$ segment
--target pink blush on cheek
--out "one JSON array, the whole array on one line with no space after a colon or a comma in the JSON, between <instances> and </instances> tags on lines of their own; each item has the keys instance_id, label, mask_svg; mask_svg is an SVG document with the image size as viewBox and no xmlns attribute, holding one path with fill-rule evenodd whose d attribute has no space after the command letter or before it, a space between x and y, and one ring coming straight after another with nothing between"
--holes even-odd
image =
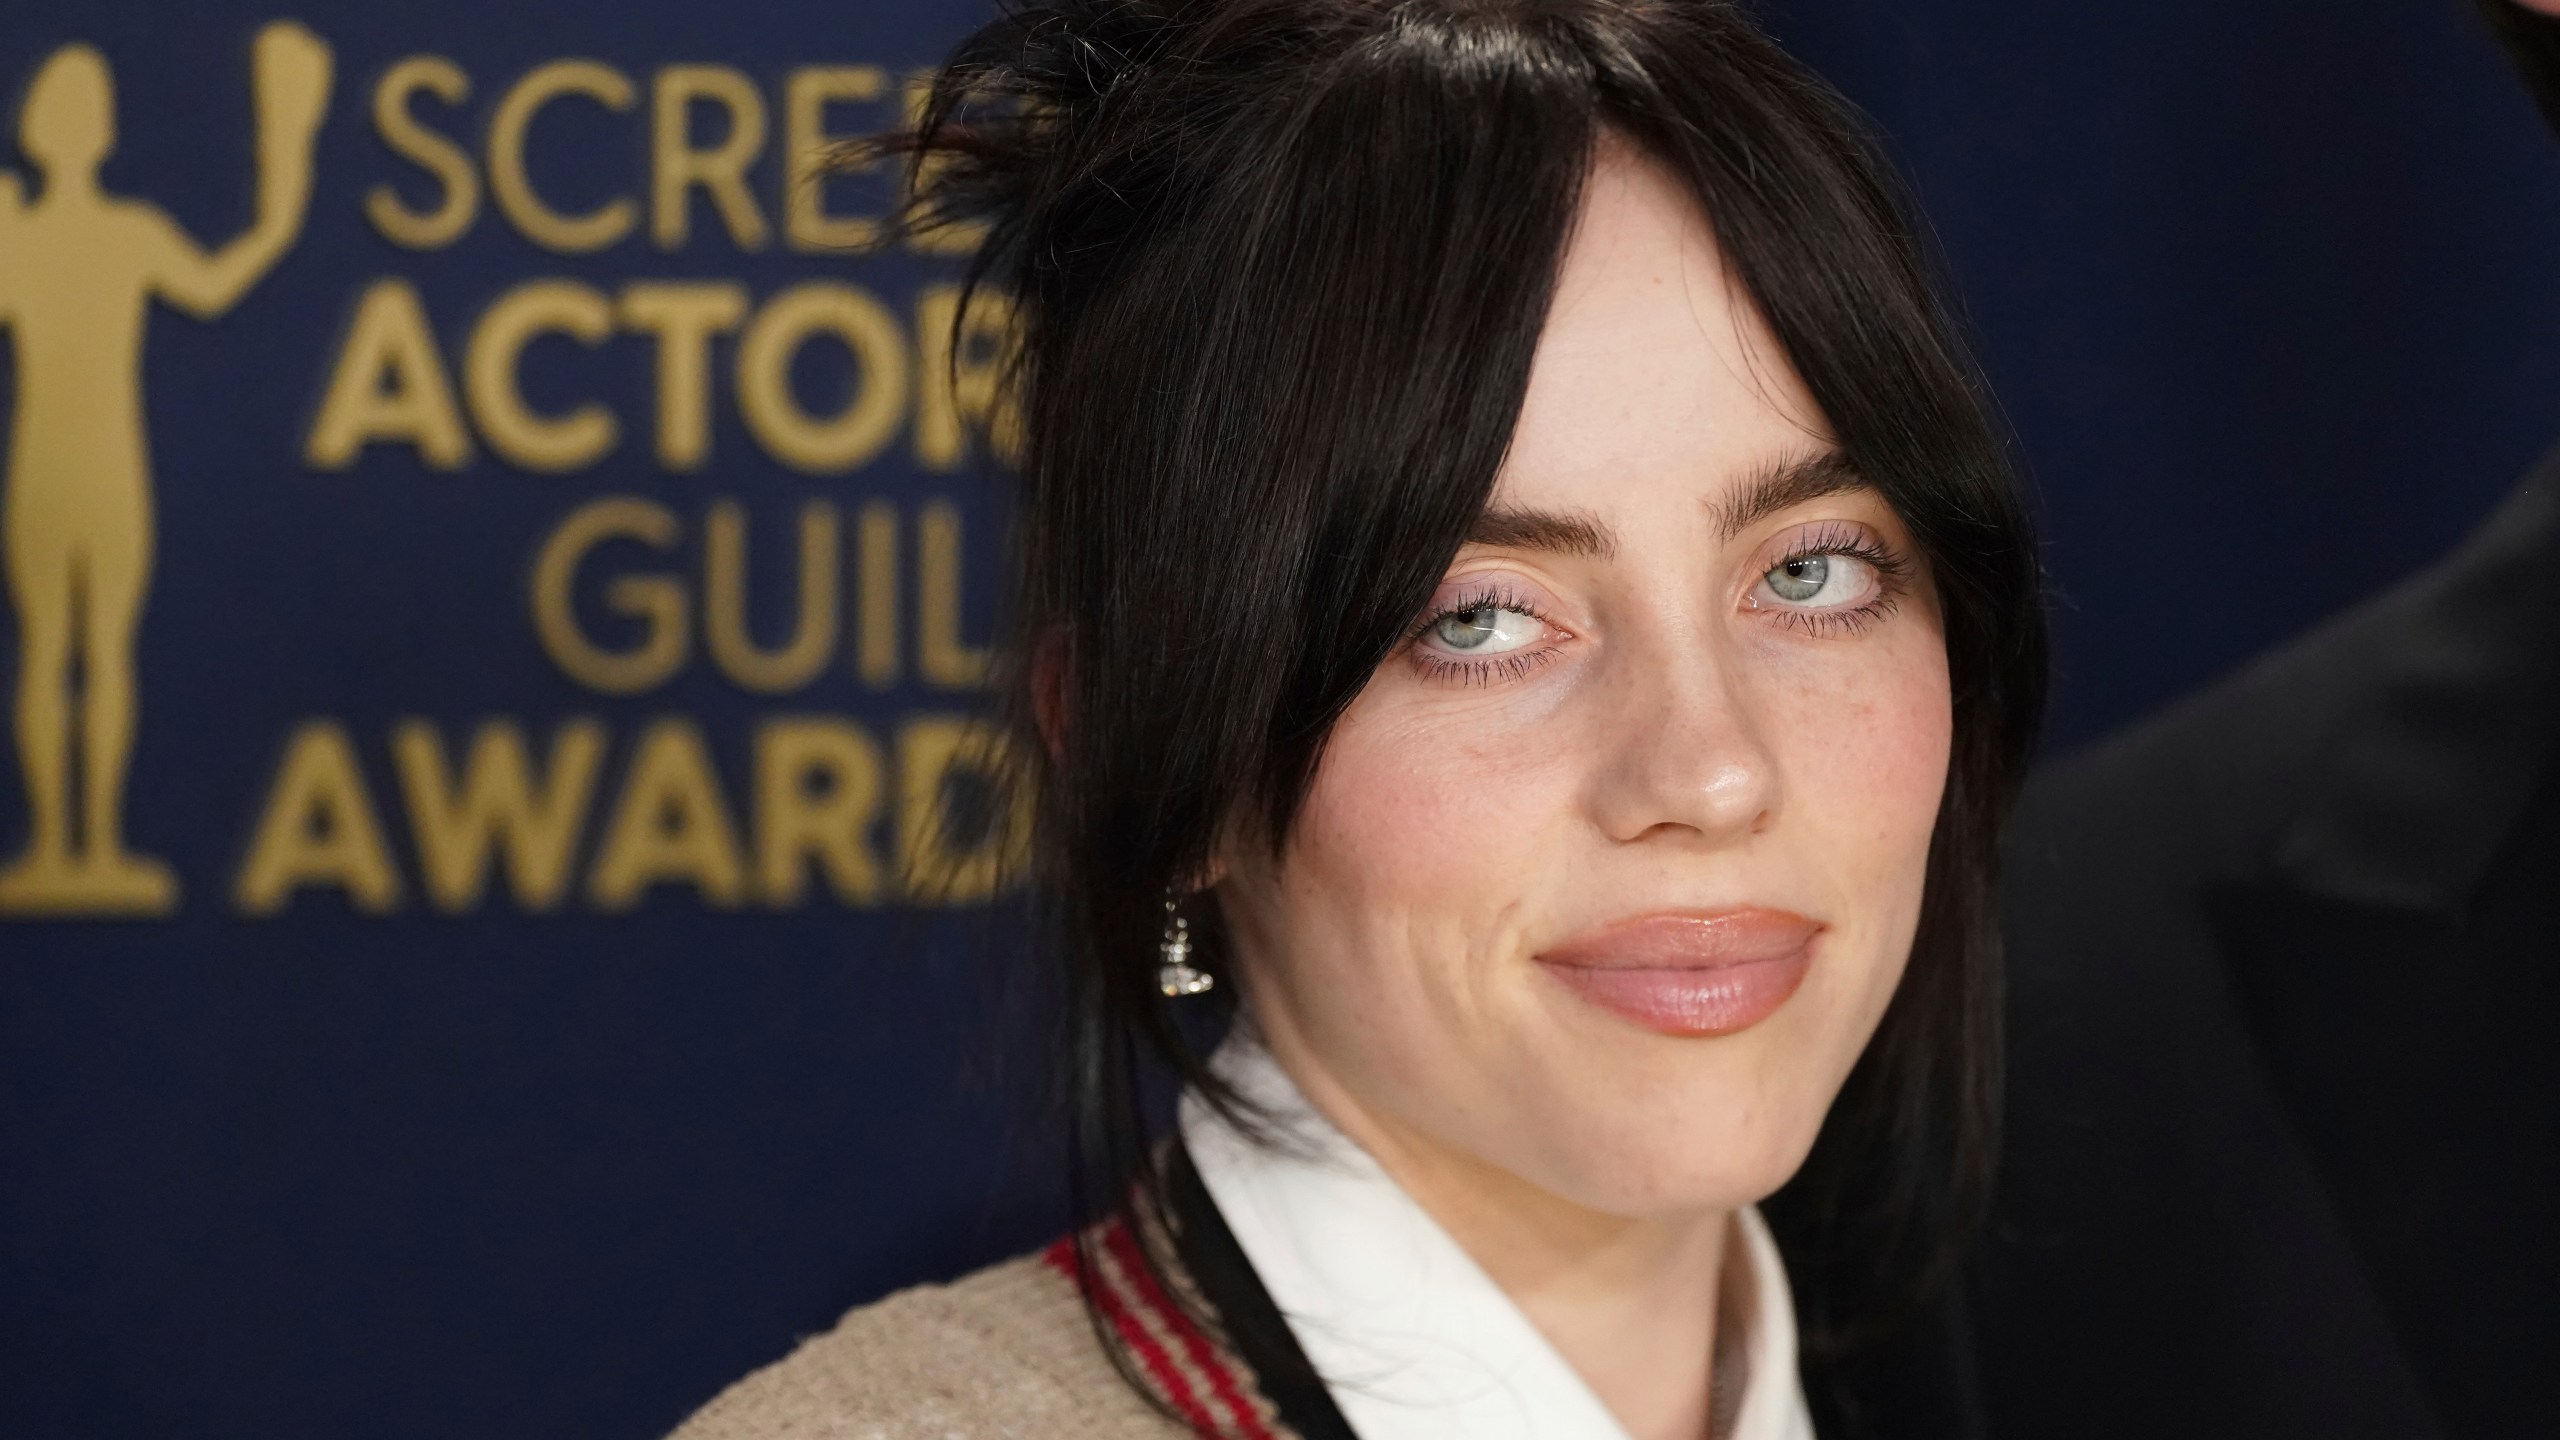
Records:
<instances>
[{"instance_id":1,"label":"pink blush on cheek","mask_svg":"<svg viewBox=\"0 0 2560 1440\"><path fill-rule=\"evenodd\" d=\"M1421 719L1361 716L1356 706L1336 730L1299 820L1305 849L1327 851L1327 867L1359 866L1373 883L1438 885L1436 878L1527 860L1571 816L1572 790L1564 761L1553 741L1516 715L1474 712Z\"/></svg>"}]
</instances>

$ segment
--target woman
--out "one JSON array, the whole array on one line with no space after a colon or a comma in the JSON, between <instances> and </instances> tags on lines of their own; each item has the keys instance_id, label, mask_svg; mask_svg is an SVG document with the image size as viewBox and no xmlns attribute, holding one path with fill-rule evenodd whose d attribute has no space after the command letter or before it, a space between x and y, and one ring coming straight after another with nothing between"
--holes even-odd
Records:
<instances>
[{"instance_id":1,"label":"woman","mask_svg":"<svg viewBox=\"0 0 2560 1440\"><path fill-rule=\"evenodd\" d=\"M1843 103L1717 0L1056 0L1015 9L962 44L916 137L926 218L991 224L979 266L1022 304L1021 692L1066 1022L1064 1079L1097 1222L1042 1254L878 1302L712 1402L683 1437L823 1435L1800 1436L1850 1423L1823 1380L1923 1294L1978 1199L1994 1141L1997 961L1988 904L1997 827L2041 694L2042 639L2030 542L1968 364L1940 314L1881 166ZM1148 1147L1142 1098L1157 1067L1184 1086L1176 1141Z\"/></svg>"}]
</instances>

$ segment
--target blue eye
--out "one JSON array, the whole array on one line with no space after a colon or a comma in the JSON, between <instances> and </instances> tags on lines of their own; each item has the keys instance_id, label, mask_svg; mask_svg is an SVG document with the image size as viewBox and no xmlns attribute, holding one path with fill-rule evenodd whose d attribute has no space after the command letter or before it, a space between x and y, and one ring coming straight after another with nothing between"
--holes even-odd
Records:
<instances>
[{"instance_id":1,"label":"blue eye","mask_svg":"<svg viewBox=\"0 0 2560 1440\"><path fill-rule=\"evenodd\" d=\"M1814 600L1828 581L1831 556L1805 556L1791 559L1767 572L1766 578L1772 590L1782 598L1795 603L1805 603Z\"/></svg>"},{"instance_id":2,"label":"blue eye","mask_svg":"<svg viewBox=\"0 0 2560 1440\"><path fill-rule=\"evenodd\" d=\"M1430 639L1450 652L1471 655L1507 654L1535 640L1542 627L1538 619L1520 610L1494 605L1482 605L1449 613L1434 621L1427 632Z\"/></svg>"},{"instance_id":3,"label":"blue eye","mask_svg":"<svg viewBox=\"0 0 2560 1440\"><path fill-rule=\"evenodd\" d=\"M1859 603L1871 596L1878 587L1875 566L1854 555L1830 553L1793 556L1765 572L1761 581L1768 592L1784 604L1797 607L1829 609Z\"/></svg>"}]
</instances>

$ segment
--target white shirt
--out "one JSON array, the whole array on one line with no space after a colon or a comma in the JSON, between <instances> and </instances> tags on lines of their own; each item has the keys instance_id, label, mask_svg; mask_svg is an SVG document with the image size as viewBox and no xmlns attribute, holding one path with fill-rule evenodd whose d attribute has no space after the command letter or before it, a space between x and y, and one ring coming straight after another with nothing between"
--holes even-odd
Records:
<instances>
[{"instance_id":1,"label":"white shirt","mask_svg":"<svg viewBox=\"0 0 2560 1440\"><path fill-rule=\"evenodd\" d=\"M1265 1106L1296 1145L1268 1147L1239 1134L1195 1095L1183 1095L1178 1116L1183 1139L1210 1197L1351 1428L1363 1440L1627 1440L1627 1433L1575 1371L1460 1246L1361 1149L1315 1111L1263 1047L1239 1037L1223 1045L1211 1063L1242 1095ZM1745 1328L1746 1382L1729 1440L1814 1440L1796 1365L1795 1323L1787 1278L1769 1232L1755 1209L1746 1207L1735 1217L1753 1298Z\"/></svg>"}]
</instances>

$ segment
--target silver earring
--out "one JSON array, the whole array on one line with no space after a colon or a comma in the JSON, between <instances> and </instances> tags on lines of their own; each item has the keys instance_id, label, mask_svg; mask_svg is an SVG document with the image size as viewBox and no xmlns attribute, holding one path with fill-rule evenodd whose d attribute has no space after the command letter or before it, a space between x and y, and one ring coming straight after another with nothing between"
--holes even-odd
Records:
<instances>
[{"instance_id":1,"label":"silver earring","mask_svg":"<svg viewBox=\"0 0 2560 1440\"><path fill-rule=\"evenodd\" d=\"M1191 944L1187 922L1178 912L1177 902L1169 893L1165 900L1166 922L1159 948L1160 958L1157 981L1161 993L1168 998L1181 998L1205 993L1215 986L1215 978L1189 964Z\"/></svg>"}]
</instances>

